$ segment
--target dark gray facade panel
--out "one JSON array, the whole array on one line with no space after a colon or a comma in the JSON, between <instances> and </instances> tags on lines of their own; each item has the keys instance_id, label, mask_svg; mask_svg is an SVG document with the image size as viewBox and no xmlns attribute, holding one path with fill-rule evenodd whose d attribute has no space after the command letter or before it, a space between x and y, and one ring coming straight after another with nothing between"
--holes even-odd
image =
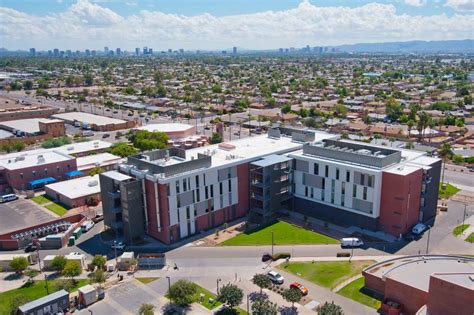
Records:
<instances>
[{"instance_id":1,"label":"dark gray facade panel","mask_svg":"<svg viewBox=\"0 0 474 315\"><path fill-rule=\"evenodd\" d=\"M305 181L305 185L315 187L321 189L322 189L322 185L323 177L315 175L309 174L304 174Z\"/></svg>"},{"instance_id":2,"label":"dark gray facade panel","mask_svg":"<svg viewBox=\"0 0 474 315\"><path fill-rule=\"evenodd\" d=\"M187 206L191 204L193 204L193 191L188 191L183 193L182 193L178 195L180 199L180 207Z\"/></svg>"},{"instance_id":3,"label":"dark gray facade panel","mask_svg":"<svg viewBox=\"0 0 474 315\"><path fill-rule=\"evenodd\" d=\"M296 160L296 170L301 171L308 173L309 171L309 162L301 160Z\"/></svg>"},{"instance_id":4,"label":"dark gray facade panel","mask_svg":"<svg viewBox=\"0 0 474 315\"><path fill-rule=\"evenodd\" d=\"M309 217L313 217L325 221L343 226L356 226L373 231L377 231L378 219L368 217L347 211L331 206L296 197L293 197L293 210Z\"/></svg>"},{"instance_id":5,"label":"dark gray facade panel","mask_svg":"<svg viewBox=\"0 0 474 315\"><path fill-rule=\"evenodd\" d=\"M125 239L129 242L133 240L134 238L142 236L145 232L145 220L143 198L143 192L141 179L120 184L121 194L123 226L123 231Z\"/></svg>"},{"instance_id":6,"label":"dark gray facade panel","mask_svg":"<svg viewBox=\"0 0 474 315\"><path fill-rule=\"evenodd\" d=\"M370 214L372 213L373 209L373 203L368 201L355 198L352 199L352 204L354 209L357 210Z\"/></svg>"},{"instance_id":7,"label":"dark gray facade panel","mask_svg":"<svg viewBox=\"0 0 474 315\"><path fill-rule=\"evenodd\" d=\"M427 184L426 188L426 192L423 197L425 198L425 207L421 208L421 211L423 211L423 221L427 221L435 218L436 216L438 199L440 178L441 173L442 161L440 160L429 166L433 167L427 172L427 176L431 178L431 182Z\"/></svg>"}]
</instances>

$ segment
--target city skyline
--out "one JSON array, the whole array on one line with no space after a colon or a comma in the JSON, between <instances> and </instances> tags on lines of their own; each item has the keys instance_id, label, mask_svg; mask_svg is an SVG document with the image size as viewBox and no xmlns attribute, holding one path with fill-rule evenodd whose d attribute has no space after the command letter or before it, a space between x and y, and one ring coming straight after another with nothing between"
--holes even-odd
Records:
<instances>
[{"instance_id":1,"label":"city skyline","mask_svg":"<svg viewBox=\"0 0 474 315\"><path fill-rule=\"evenodd\" d=\"M41 51L59 47L64 50L95 49L106 46L132 51L137 47L150 46L156 51L183 48L187 50L204 49L231 49L235 46L241 49L277 49L281 47L330 46L345 44L419 40L444 40L472 38L471 26L474 22L473 5L468 1L460 0L434 1L384 1L378 2L358 1L357 5L343 1L323 1L316 4L309 1L286 1L273 5L265 1L257 5L248 5L243 10L231 5L225 10L219 10L218 1L201 1L199 6L195 5L185 10L187 1L179 1L174 6L157 4L149 1L128 2L107 0L43 1L42 7L48 8L47 13L33 5L23 5L6 0L0 8L0 35L3 39L3 48L26 50L33 47ZM247 0L240 0L240 4L248 4Z\"/></svg>"}]
</instances>

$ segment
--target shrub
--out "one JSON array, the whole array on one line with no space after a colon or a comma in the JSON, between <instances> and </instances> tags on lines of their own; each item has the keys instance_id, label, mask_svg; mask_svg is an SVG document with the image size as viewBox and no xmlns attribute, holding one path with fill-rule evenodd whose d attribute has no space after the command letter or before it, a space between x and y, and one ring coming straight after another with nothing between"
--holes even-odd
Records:
<instances>
[{"instance_id":1,"label":"shrub","mask_svg":"<svg viewBox=\"0 0 474 315\"><path fill-rule=\"evenodd\" d=\"M275 253L272 258L274 262L275 261L281 259L291 258L291 254L286 252L277 252L279 253Z\"/></svg>"},{"instance_id":2,"label":"shrub","mask_svg":"<svg viewBox=\"0 0 474 315\"><path fill-rule=\"evenodd\" d=\"M349 257L352 255L348 252L338 252L336 256L339 257Z\"/></svg>"}]
</instances>

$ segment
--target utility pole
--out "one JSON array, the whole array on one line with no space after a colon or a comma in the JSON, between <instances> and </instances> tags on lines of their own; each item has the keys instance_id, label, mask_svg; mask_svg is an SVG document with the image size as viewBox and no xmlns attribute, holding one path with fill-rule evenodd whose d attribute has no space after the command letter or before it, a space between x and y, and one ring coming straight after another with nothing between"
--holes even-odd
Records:
<instances>
[{"instance_id":1,"label":"utility pole","mask_svg":"<svg viewBox=\"0 0 474 315\"><path fill-rule=\"evenodd\" d=\"M168 281L168 293L170 291L171 281L170 283L170 278L171 277L167 276L166 277Z\"/></svg>"},{"instance_id":2,"label":"utility pole","mask_svg":"<svg viewBox=\"0 0 474 315\"><path fill-rule=\"evenodd\" d=\"M220 293L219 290L219 283L221 280L221 278L217 278L216 283L217 281L217 295L221 294Z\"/></svg>"},{"instance_id":3,"label":"utility pole","mask_svg":"<svg viewBox=\"0 0 474 315\"><path fill-rule=\"evenodd\" d=\"M465 223L466 212L467 208L467 204L465 202L464 206L463 217L462 222L463 227ZM463 229L463 233L464 235L464 231Z\"/></svg>"}]
</instances>

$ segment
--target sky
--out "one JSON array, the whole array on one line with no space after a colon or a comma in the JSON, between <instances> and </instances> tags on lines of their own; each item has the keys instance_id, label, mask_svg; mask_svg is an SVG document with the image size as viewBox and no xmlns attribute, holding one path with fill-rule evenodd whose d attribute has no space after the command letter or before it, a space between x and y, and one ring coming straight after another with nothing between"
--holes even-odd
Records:
<instances>
[{"instance_id":1,"label":"sky","mask_svg":"<svg viewBox=\"0 0 474 315\"><path fill-rule=\"evenodd\" d=\"M282 47L327 46L347 44L418 40L474 39L474 0L272 0L0 0L0 47L11 49L27 49L34 46L37 50L58 49L102 49L106 46L112 49L132 50L136 47L148 46L157 51L171 49L229 49L234 46L240 49L274 49Z\"/></svg>"}]
</instances>

